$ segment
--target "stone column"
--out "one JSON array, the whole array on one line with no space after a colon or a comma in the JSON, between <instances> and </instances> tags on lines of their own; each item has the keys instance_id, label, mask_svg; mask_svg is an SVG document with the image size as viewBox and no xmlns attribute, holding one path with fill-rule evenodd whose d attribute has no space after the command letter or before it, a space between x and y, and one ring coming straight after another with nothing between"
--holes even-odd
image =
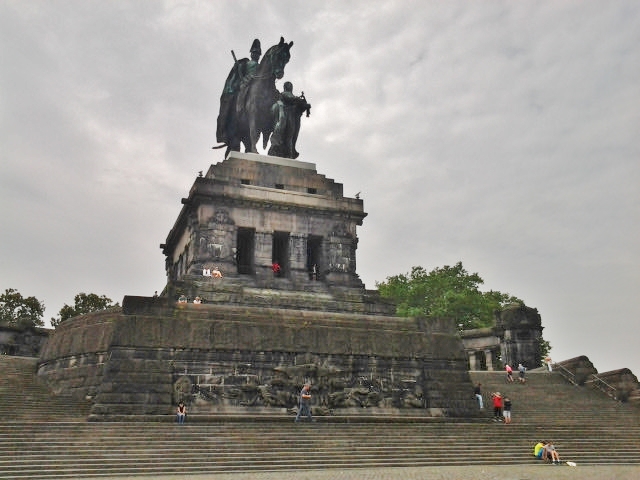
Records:
<instances>
[{"instance_id":1,"label":"stone column","mask_svg":"<svg viewBox=\"0 0 640 480\"><path fill-rule=\"evenodd\" d=\"M487 370L489 371L493 371L494 369L493 352L490 350L485 350L485 354Z\"/></svg>"},{"instance_id":2,"label":"stone column","mask_svg":"<svg viewBox=\"0 0 640 480\"><path fill-rule=\"evenodd\" d=\"M256 230L254 238L254 250L253 254L254 264L254 271L257 279L270 279L274 276L271 269L272 259L272 250L273 236L271 232L257 231Z\"/></svg>"},{"instance_id":3,"label":"stone column","mask_svg":"<svg viewBox=\"0 0 640 480\"><path fill-rule=\"evenodd\" d=\"M476 353L478 352L470 352L469 355L469 362L470 370L474 371L477 370L477 362Z\"/></svg>"},{"instance_id":4,"label":"stone column","mask_svg":"<svg viewBox=\"0 0 640 480\"><path fill-rule=\"evenodd\" d=\"M306 270L306 235L296 234L290 234L289 263L291 271L299 270L303 272Z\"/></svg>"}]
</instances>

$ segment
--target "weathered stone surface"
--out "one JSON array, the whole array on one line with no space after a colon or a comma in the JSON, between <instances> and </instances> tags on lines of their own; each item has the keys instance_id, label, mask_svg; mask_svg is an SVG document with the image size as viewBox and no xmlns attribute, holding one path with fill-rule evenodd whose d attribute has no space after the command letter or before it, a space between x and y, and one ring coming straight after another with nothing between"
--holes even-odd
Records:
<instances>
[{"instance_id":1,"label":"weathered stone surface","mask_svg":"<svg viewBox=\"0 0 640 480\"><path fill-rule=\"evenodd\" d=\"M528 368L535 368L539 366L541 357L540 344L543 328L541 324L541 317L537 309L521 304L514 304L504 308L495 314L496 324L493 332L500 340L500 345L502 365L506 364L517 365L521 363Z\"/></svg>"},{"instance_id":2,"label":"weathered stone surface","mask_svg":"<svg viewBox=\"0 0 640 480\"><path fill-rule=\"evenodd\" d=\"M29 325L0 325L0 355L25 356L37 356L48 337L50 330Z\"/></svg>"},{"instance_id":3,"label":"weathered stone surface","mask_svg":"<svg viewBox=\"0 0 640 480\"><path fill-rule=\"evenodd\" d=\"M219 267L224 276L221 282L208 278L210 285L227 284L229 278L253 287L287 291L303 291L317 284L361 288L362 284L356 273L357 228L365 217L362 200L343 196L342 185L317 173L314 164L256 154L232 152L226 160L211 167L205 176L197 178L174 226L162 247L167 259L168 295L175 300L179 294L202 296L192 279L181 285L188 275L202 277L203 268ZM271 266L276 261L282 266L282 274L275 277ZM311 269L315 263L318 274L312 279Z\"/></svg>"},{"instance_id":4,"label":"weathered stone surface","mask_svg":"<svg viewBox=\"0 0 640 480\"><path fill-rule=\"evenodd\" d=\"M80 396L94 396L94 416L157 414L168 414L177 400L186 400L192 413L217 413L249 408L252 412L285 411L296 406L298 389L306 381L312 381L316 414L370 414L393 411L430 416L463 416L475 413L464 351L453 324L448 321L258 308L187 304L179 306L168 316L109 314L92 314L70 320L51 339L42 357L39 372L41 376ZM75 342L66 336L88 337L84 329L101 338L101 342ZM103 352L79 352L89 347L104 348ZM127 405L124 411L117 405Z\"/></svg>"},{"instance_id":5,"label":"weathered stone surface","mask_svg":"<svg viewBox=\"0 0 640 480\"><path fill-rule=\"evenodd\" d=\"M122 309L90 314L65 321L51 336L41 354L39 372L54 388L93 399L92 419L119 419L128 415L140 416L172 413L172 406L182 399L188 404L190 414L283 414L295 408L302 383L311 382L315 414L377 415L468 416L477 414L464 348L455 326L448 320L394 317L395 306L381 301L376 291L366 291L356 272L357 228L366 216L361 199L343 197L342 185L317 173L313 164L287 159L232 152L225 161L212 166L205 176L197 178L162 249L166 257L167 286L159 298L124 297ZM222 278L205 275L207 269L223 271ZM203 303L192 303L197 296ZM177 302L180 296L189 303Z\"/></svg>"}]
</instances>

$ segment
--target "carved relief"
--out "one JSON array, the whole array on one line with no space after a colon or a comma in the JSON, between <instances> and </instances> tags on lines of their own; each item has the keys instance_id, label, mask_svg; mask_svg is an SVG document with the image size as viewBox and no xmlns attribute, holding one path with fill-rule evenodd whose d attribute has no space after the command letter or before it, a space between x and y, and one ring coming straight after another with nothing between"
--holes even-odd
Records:
<instances>
[{"instance_id":1,"label":"carved relief","mask_svg":"<svg viewBox=\"0 0 640 480\"><path fill-rule=\"evenodd\" d=\"M331 242L329 249L329 271L344 273L349 272L350 268L351 258L350 259L351 250L350 246L342 243L335 243Z\"/></svg>"},{"instance_id":2,"label":"carved relief","mask_svg":"<svg viewBox=\"0 0 640 480\"><path fill-rule=\"evenodd\" d=\"M201 260L220 260L233 259L232 236L231 232L216 231L205 233L201 231L198 241L199 256Z\"/></svg>"},{"instance_id":3,"label":"carved relief","mask_svg":"<svg viewBox=\"0 0 640 480\"><path fill-rule=\"evenodd\" d=\"M224 209L218 209L212 218L209 222L209 227L214 228L218 225L234 225L235 223L230 216L228 210Z\"/></svg>"},{"instance_id":4,"label":"carved relief","mask_svg":"<svg viewBox=\"0 0 640 480\"><path fill-rule=\"evenodd\" d=\"M354 239L353 235L350 233L346 223L342 222L334 225L328 239L328 257L329 263L328 268L330 272L345 273L353 272L352 265L352 260L355 256Z\"/></svg>"},{"instance_id":5,"label":"carved relief","mask_svg":"<svg viewBox=\"0 0 640 480\"><path fill-rule=\"evenodd\" d=\"M174 403L178 403L180 401L184 401L191 397L192 391L192 383L189 377L185 375L181 375L174 383L174 387L173 391L174 395Z\"/></svg>"},{"instance_id":6,"label":"carved relief","mask_svg":"<svg viewBox=\"0 0 640 480\"><path fill-rule=\"evenodd\" d=\"M333 227L331 232L330 235L336 237L350 237L352 236L347 227L346 223L342 222L340 223L336 223Z\"/></svg>"},{"instance_id":7,"label":"carved relief","mask_svg":"<svg viewBox=\"0 0 640 480\"><path fill-rule=\"evenodd\" d=\"M426 408L426 401L421 378L415 377L394 382L388 378L378 377L372 371L366 376L356 375L329 364L318 362L274 367L260 373L252 372L247 363L227 374L211 375L190 373L185 365L185 373L175 374L174 390L177 398L181 398L188 403L195 403L202 406L228 405L250 407L272 407L292 409L296 407L300 386L305 383L311 383L312 389L314 414L327 415L340 408L372 408L376 407L415 408Z\"/></svg>"},{"instance_id":8,"label":"carved relief","mask_svg":"<svg viewBox=\"0 0 640 480\"><path fill-rule=\"evenodd\" d=\"M291 235L290 240L291 238L291 246L293 251L291 256L295 261L300 263L303 262L306 256L306 236L297 236Z\"/></svg>"}]
</instances>

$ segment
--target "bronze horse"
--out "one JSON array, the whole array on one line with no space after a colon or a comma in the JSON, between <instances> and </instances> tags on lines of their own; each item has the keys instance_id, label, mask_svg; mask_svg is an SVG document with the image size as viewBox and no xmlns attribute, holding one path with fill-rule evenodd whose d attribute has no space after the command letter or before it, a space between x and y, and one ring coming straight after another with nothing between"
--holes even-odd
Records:
<instances>
[{"instance_id":1,"label":"bronze horse","mask_svg":"<svg viewBox=\"0 0 640 480\"><path fill-rule=\"evenodd\" d=\"M234 100L235 108L231 108L227 117L223 119L219 117L218 122L224 121L223 128L226 133L226 142L214 148L227 147L227 151L240 151L240 144L243 144L246 152L257 153L256 144L261 133L263 137L263 148L266 148L274 126L272 107L277 101L280 94L275 85L275 80L283 78L285 65L290 61L290 49L293 45L293 41L286 44L282 36L280 42L269 48L258 65L255 74L239 89Z\"/></svg>"}]
</instances>

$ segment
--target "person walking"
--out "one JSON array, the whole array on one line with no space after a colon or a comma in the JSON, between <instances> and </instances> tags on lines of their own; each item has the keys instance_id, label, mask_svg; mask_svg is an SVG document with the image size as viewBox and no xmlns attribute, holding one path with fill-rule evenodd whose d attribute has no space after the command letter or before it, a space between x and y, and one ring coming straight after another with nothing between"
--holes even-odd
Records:
<instances>
[{"instance_id":1,"label":"person walking","mask_svg":"<svg viewBox=\"0 0 640 480\"><path fill-rule=\"evenodd\" d=\"M514 381L513 376L513 371L512 367L508 364L505 366L506 376L507 374L506 379L507 383L511 383Z\"/></svg>"},{"instance_id":2,"label":"person walking","mask_svg":"<svg viewBox=\"0 0 640 480\"><path fill-rule=\"evenodd\" d=\"M300 421L300 417L307 416L309 421L312 422L314 421L312 417L311 410L311 401L310 384L306 383L303 387L300 393L299 398L299 406L297 415L295 419L295 423Z\"/></svg>"},{"instance_id":3,"label":"person walking","mask_svg":"<svg viewBox=\"0 0 640 480\"><path fill-rule=\"evenodd\" d=\"M521 362L518 366L519 375L519 379L520 383L525 383L526 380L525 379L526 368Z\"/></svg>"},{"instance_id":4,"label":"person walking","mask_svg":"<svg viewBox=\"0 0 640 480\"><path fill-rule=\"evenodd\" d=\"M481 392L481 383L477 383L477 384L474 389L474 393L475 397L478 401L479 407L482 410L484 407L483 402L483 398Z\"/></svg>"},{"instance_id":5,"label":"person walking","mask_svg":"<svg viewBox=\"0 0 640 480\"><path fill-rule=\"evenodd\" d=\"M511 410L512 404L511 400L507 397L505 397L503 403L503 411L504 423L506 424L510 424L511 422Z\"/></svg>"}]
</instances>

